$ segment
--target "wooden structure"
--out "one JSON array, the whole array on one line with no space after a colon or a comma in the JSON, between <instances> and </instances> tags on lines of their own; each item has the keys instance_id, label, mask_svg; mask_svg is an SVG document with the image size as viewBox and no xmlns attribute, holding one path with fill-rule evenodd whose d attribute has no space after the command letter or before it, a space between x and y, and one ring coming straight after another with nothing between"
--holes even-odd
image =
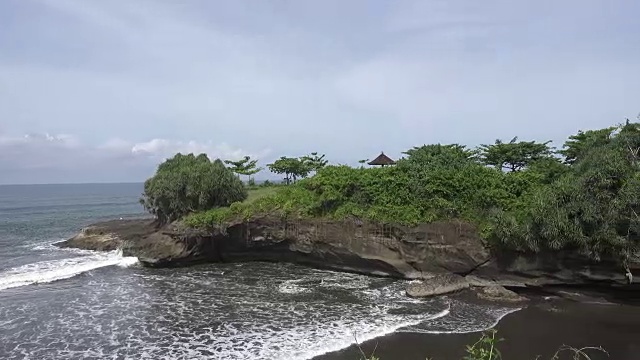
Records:
<instances>
[{"instance_id":1,"label":"wooden structure","mask_svg":"<svg viewBox=\"0 0 640 360\"><path fill-rule=\"evenodd\" d=\"M381 154L373 160L368 163L369 165L378 166L394 165L395 163L396 162L384 154L384 152L381 152Z\"/></svg>"}]
</instances>

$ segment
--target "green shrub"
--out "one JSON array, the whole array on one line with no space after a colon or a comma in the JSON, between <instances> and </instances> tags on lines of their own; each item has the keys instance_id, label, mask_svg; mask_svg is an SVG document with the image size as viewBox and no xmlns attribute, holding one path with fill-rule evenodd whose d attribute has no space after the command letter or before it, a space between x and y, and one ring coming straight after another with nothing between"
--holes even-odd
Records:
<instances>
[{"instance_id":1,"label":"green shrub","mask_svg":"<svg viewBox=\"0 0 640 360\"><path fill-rule=\"evenodd\" d=\"M581 252L596 260L606 255L615 257L625 266L631 256L640 250L640 177L638 153L640 146L640 131L637 124L627 124L607 142L591 142L600 145L587 149L581 147L580 156L576 158L567 172L548 186L538 186L525 196L519 198L520 203L508 212L503 211L496 216L493 238L497 243L523 251L571 249Z\"/></svg>"},{"instance_id":2,"label":"green shrub","mask_svg":"<svg viewBox=\"0 0 640 360\"><path fill-rule=\"evenodd\" d=\"M319 166L315 175L261 196L223 209L206 210L217 207L207 203L199 207L174 201L170 195L162 196L170 205L178 208L177 215L197 209L206 211L189 216L188 222L199 227L208 227L231 220L266 214L287 217L317 217L337 219L352 217L383 223L412 225L446 219L461 219L475 223L490 246L530 252L565 249L580 251L596 259L610 254L623 263L640 250L640 173L639 169L640 131L637 124L628 123L619 127L587 132L571 137L562 151L572 155L563 162L551 153L547 143L521 142L499 143L471 151L460 145L426 145L409 149L396 165L380 168L357 168L341 165ZM488 150L500 155L494 167L485 165ZM168 205L157 201L155 208L162 210ZM506 172L499 169L505 164L512 171ZM174 184L182 182L172 178L167 183ZM181 179L180 170L174 176ZM241 195L235 202L245 199Z\"/></svg>"},{"instance_id":3,"label":"green shrub","mask_svg":"<svg viewBox=\"0 0 640 360\"><path fill-rule=\"evenodd\" d=\"M140 201L147 211L156 216L158 221L162 224L179 219L190 213L220 207L228 206L234 202L244 200L247 196L247 192L242 182L219 160L211 162L204 153L197 156L178 154L160 164L154 176L146 181L144 185L144 192Z\"/></svg>"}]
</instances>

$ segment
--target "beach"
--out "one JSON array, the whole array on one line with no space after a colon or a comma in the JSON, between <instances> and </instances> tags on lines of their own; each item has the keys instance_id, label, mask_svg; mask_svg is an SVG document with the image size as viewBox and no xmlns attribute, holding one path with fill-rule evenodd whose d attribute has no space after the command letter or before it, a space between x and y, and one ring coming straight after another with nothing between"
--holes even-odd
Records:
<instances>
[{"instance_id":1,"label":"beach","mask_svg":"<svg viewBox=\"0 0 640 360\"><path fill-rule=\"evenodd\" d=\"M535 301L524 309L507 315L497 324L498 337L505 339L497 345L505 360L541 359L551 359L557 350L565 345L577 348L588 347L602 347L608 354L592 350L587 351L592 360L604 359L625 360L636 360L640 358L640 311L638 305L609 303L586 303L558 299L546 301ZM480 338L480 333L448 334L424 334L399 332L363 343L360 348L369 356L375 348L375 355L381 360L422 360L426 358L436 360L463 359L466 345L472 344ZM361 359L360 351L355 345L346 349L314 358L314 360L334 360ZM572 353L562 351L558 359L572 359Z\"/></svg>"}]
</instances>

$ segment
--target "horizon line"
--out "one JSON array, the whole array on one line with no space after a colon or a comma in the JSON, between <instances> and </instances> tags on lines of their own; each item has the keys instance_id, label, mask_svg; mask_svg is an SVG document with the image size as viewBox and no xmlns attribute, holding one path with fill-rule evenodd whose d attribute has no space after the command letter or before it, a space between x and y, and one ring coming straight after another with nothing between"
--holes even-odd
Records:
<instances>
[{"instance_id":1,"label":"horizon line","mask_svg":"<svg viewBox=\"0 0 640 360\"><path fill-rule=\"evenodd\" d=\"M145 181L129 181L125 182L68 182L46 183L14 183L0 184L0 186L23 186L46 185L99 185L122 184L143 184Z\"/></svg>"},{"instance_id":2,"label":"horizon line","mask_svg":"<svg viewBox=\"0 0 640 360\"><path fill-rule=\"evenodd\" d=\"M33 186L56 185L105 185L128 184L144 184L145 180L139 181L126 181L104 182L66 182L44 183L8 183L6 184L0 183L0 187L5 186ZM258 182L270 181L273 182L279 182L283 180L267 179L254 179ZM246 182L245 179L241 181Z\"/></svg>"}]
</instances>

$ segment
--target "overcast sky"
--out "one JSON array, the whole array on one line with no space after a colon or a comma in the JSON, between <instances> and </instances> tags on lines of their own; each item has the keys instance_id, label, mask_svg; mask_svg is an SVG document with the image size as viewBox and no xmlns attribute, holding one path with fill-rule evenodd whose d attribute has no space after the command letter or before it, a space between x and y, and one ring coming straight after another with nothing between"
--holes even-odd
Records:
<instances>
[{"instance_id":1,"label":"overcast sky","mask_svg":"<svg viewBox=\"0 0 640 360\"><path fill-rule=\"evenodd\" d=\"M282 155L295 156L318 150L334 162L355 164L359 159L376 157L381 150L394 157L416 144L457 142L473 146L515 136L525 140L552 140L558 145L579 129L600 128L635 117L640 111L640 2L631 0L435 1L312 0L230 1L192 0L1 0L0 5L0 183L40 183L141 181L151 175L160 160L177 152L206 152L212 157L235 158L251 154L266 163Z\"/></svg>"}]
</instances>

